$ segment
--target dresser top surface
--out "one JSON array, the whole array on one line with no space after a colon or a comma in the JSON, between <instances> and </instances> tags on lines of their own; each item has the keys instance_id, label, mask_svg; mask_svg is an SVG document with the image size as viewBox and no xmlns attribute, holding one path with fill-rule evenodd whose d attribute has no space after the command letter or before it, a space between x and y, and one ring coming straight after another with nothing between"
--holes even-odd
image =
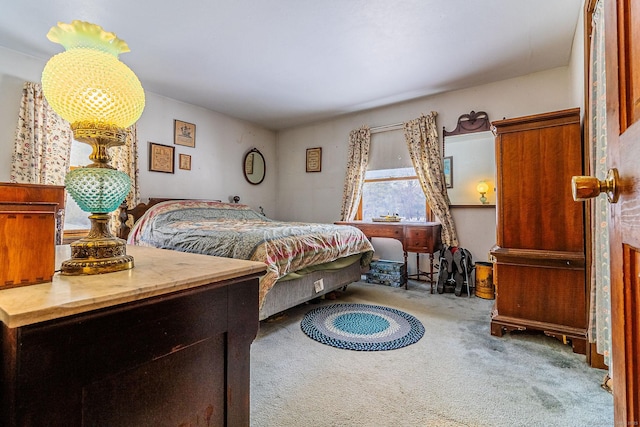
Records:
<instances>
[{"instance_id":1,"label":"dresser top surface","mask_svg":"<svg viewBox=\"0 0 640 427\"><path fill-rule=\"evenodd\" d=\"M134 257L134 269L98 275L65 276L57 272L54 276L52 282L0 290L0 321L12 328L41 322L135 301L245 276L258 276L264 274L266 267L264 263L180 252L139 246L127 246L127 254ZM56 253L56 266L66 259L70 259L70 248L66 246L58 246Z\"/></svg>"}]
</instances>

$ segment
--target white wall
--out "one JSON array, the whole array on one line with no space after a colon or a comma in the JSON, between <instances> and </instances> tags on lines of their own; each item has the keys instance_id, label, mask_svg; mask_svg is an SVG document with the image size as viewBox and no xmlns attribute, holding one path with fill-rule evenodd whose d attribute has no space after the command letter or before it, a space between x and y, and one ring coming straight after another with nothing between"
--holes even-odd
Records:
<instances>
[{"instance_id":1,"label":"white wall","mask_svg":"<svg viewBox=\"0 0 640 427\"><path fill-rule=\"evenodd\" d=\"M572 84L572 96L575 106L581 107L581 116L583 116L586 97L585 96L585 75L584 71L585 61L585 46L584 33L585 29L584 14L580 13L575 32L573 41L570 61L569 66L570 77Z\"/></svg>"},{"instance_id":2,"label":"white wall","mask_svg":"<svg viewBox=\"0 0 640 427\"><path fill-rule=\"evenodd\" d=\"M241 201L255 208L262 206L268 215L276 210L275 199L277 180L276 138L275 133L258 126L198 107L146 92L146 106L138 125L139 149L140 187L143 201L150 197L184 197L228 200L230 195L240 195ZM27 80L39 81L45 62L0 47L0 181L9 181L14 136L23 82ZM175 147L175 174L170 174L148 171L148 141ZM264 154L267 166L265 180L259 185L250 185L242 175L244 154L254 146ZM173 122L174 118L196 124L196 147L192 148L173 144ZM192 169L189 171L178 169L178 153L192 155Z\"/></svg>"},{"instance_id":3,"label":"white wall","mask_svg":"<svg viewBox=\"0 0 640 427\"><path fill-rule=\"evenodd\" d=\"M275 210L275 191L277 171L275 149L275 133L244 121L234 119L215 112L154 94L147 93L146 106L142 117L138 122L139 141L140 185L142 197L177 197L218 199L229 202L229 196L236 195L241 196L241 203L245 203L255 208L262 206L268 214ZM161 144L175 147L175 174L148 171L148 142ZM264 181L258 185L251 185L245 179L243 173L243 161L245 153L254 147L261 151L265 159L267 169ZM194 148L173 144L173 119L183 120L196 125L196 143ZM191 155L191 171L178 169L179 153Z\"/></svg>"},{"instance_id":4,"label":"white wall","mask_svg":"<svg viewBox=\"0 0 640 427\"><path fill-rule=\"evenodd\" d=\"M350 131L364 124L372 127L402 122L418 117L423 113L434 111L438 112L437 123L441 139L443 126L450 130L455 128L459 116L473 111L486 111L492 121L576 107L572 91L572 77L567 66L494 83L446 93L399 104L344 116L328 121L282 131L278 133L277 154L279 161L279 169L276 217L280 219L320 222L331 222L339 220L343 185L345 176L348 136ZM495 210L488 208L454 209L453 214L459 234L460 245L471 250L475 260L486 260L488 251L495 243ZM310 147L323 147L322 173L305 173L305 149ZM380 256L389 259L402 259L402 254L397 244L377 238L374 245ZM388 250L381 241L397 248ZM416 268L410 264L410 270Z\"/></svg>"}]
</instances>

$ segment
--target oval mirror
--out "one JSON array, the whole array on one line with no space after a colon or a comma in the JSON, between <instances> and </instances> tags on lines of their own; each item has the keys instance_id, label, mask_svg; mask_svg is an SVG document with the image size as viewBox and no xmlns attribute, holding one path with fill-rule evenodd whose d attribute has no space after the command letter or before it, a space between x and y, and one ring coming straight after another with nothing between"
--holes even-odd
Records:
<instances>
[{"instance_id":1,"label":"oval mirror","mask_svg":"<svg viewBox=\"0 0 640 427\"><path fill-rule=\"evenodd\" d=\"M261 152L255 148L254 148L245 155L244 160L244 165L243 169L246 180L251 184L255 185L259 184L264 180L266 171L266 166L264 158Z\"/></svg>"}]
</instances>

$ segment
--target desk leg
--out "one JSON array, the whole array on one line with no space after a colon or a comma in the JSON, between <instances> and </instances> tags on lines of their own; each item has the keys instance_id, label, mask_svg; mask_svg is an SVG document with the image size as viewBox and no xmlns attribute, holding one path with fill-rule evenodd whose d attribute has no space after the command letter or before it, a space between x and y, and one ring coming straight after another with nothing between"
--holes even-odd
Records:
<instances>
[{"instance_id":1,"label":"desk leg","mask_svg":"<svg viewBox=\"0 0 640 427\"><path fill-rule=\"evenodd\" d=\"M430 293L433 294L434 292L434 275L433 277L434 271L433 272L434 264L434 254L432 253L429 254L430 258L430 278L431 286Z\"/></svg>"},{"instance_id":2,"label":"desk leg","mask_svg":"<svg viewBox=\"0 0 640 427\"><path fill-rule=\"evenodd\" d=\"M404 257L404 269L403 278L405 286L405 289L408 290L408 253L405 251L403 251Z\"/></svg>"}]
</instances>

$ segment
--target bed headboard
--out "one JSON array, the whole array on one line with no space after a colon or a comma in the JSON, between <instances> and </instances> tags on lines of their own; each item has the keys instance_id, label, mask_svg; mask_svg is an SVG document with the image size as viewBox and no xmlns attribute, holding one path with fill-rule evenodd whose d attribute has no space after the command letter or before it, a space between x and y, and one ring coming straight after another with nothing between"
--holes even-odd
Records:
<instances>
[{"instance_id":1,"label":"bed headboard","mask_svg":"<svg viewBox=\"0 0 640 427\"><path fill-rule=\"evenodd\" d=\"M166 201L189 200L195 200L197 199L175 198L149 198L148 203L140 203L132 209L127 208L125 201L120 205L119 222L117 237L126 240L131 229L127 224L130 215L133 217L133 223L135 223L148 209L157 204ZM213 200L218 202L221 200Z\"/></svg>"},{"instance_id":2,"label":"bed headboard","mask_svg":"<svg viewBox=\"0 0 640 427\"><path fill-rule=\"evenodd\" d=\"M140 203L132 209L127 208L126 202L120 205L119 222L118 233L117 237L126 240L131 229L127 224L127 221L130 215L133 217L133 221L134 223L151 207L161 202L172 200L182 200L184 199L166 198L149 198L148 203Z\"/></svg>"}]
</instances>

